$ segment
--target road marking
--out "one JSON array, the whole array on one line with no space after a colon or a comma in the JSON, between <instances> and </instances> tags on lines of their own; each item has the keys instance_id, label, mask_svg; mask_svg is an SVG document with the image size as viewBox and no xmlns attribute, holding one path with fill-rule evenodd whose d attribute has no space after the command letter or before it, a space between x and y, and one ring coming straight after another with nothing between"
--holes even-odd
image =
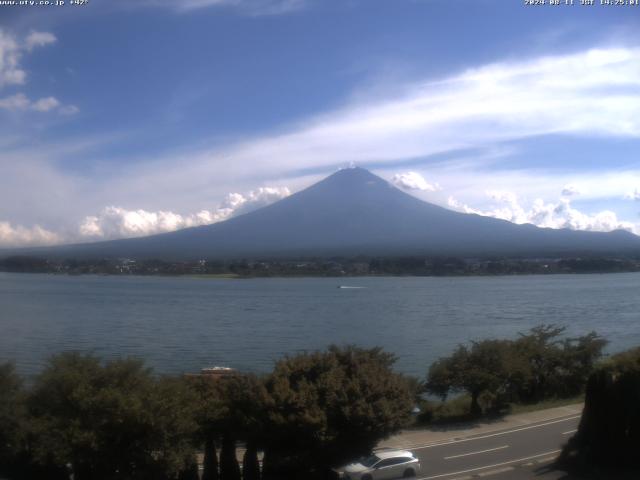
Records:
<instances>
[{"instance_id":1,"label":"road marking","mask_svg":"<svg viewBox=\"0 0 640 480\"><path fill-rule=\"evenodd\" d=\"M577 429L575 429L573 430L567 431L562 433L562 435L567 435L577 432Z\"/></svg>"},{"instance_id":2,"label":"road marking","mask_svg":"<svg viewBox=\"0 0 640 480\"><path fill-rule=\"evenodd\" d=\"M535 463L538 464L546 463L554 461L556 458L556 456L550 456L552 457L541 458L536 460Z\"/></svg>"},{"instance_id":3,"label":"road marking","mask_svg":"<svg viewBox=\"0 0 640 480\"><path fill-rule=\"evenodd\" d=\"M478 477L482 477L491 476L510 471L514 470L514 466L506 466L508 467L504 467L492 470L485 472L483 472L476 474Z\"/></svg>"},{"instance_id":4,"label":"road marking","mask_svg":"<svg viewBox=\"0 0 640 480\"><path fill-rule=\"evenodd\" d=\"M415 448L411 448L410 450L414 451L452 444L473 441L497 436L504 435L535 428L538 428L549 425L564 422L578 418L582 415L578 415L566 418L529 426L501 432L495 433L469 438L451 440L444 442L435 444L431 444Z\"/></svg>"},{"instance_id":5,"label":"road marking","mask_svg":"<svg viewBox=\"0 0 640 480\"><path fill-rule=\"evenodd\" d=\"M448 460L467 456L485 453L508 448L510 446L507 445L484 450L462 454L445 457L443 459Z\"/></svg>"},{"instance_id":6,"label":"road marking","mask_svg":"<svg viewBox=\"0 0 640 480\"><path fill-rule=\"evenodd\" d=\"M496 464L488 465L460 471L436 475L427 477L422 477L416 480L429 480L456 475L459 475L476 471L499 467L510 464L522 462L533 459L559 453L562 450L555 450L531 456L512 460Z\"/></svg>"}]
</instances>

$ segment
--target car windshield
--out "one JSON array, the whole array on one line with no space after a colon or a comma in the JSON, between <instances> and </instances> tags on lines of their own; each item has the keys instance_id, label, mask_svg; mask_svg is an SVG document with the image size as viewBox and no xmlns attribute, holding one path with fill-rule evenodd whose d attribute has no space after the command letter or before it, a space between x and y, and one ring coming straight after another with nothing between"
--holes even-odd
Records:
<instances>
[{"instance_id":1,"label":"car windshield","mask_svg":"<svg viewBox=\"0 0 640 480\"><path fill-rule=\"evenodd\" d=\"M375 455L371 455L371 456L363 458L360 462L363 466L367 467L371 467L377 463L380 459L380 458Z\"/></svg>"}]
</instances>

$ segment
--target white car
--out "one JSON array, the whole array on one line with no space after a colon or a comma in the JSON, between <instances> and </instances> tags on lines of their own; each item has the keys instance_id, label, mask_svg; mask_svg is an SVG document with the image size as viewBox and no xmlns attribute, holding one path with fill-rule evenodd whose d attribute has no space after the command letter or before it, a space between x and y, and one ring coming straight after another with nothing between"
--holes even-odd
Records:
<instances>
[{"instance_id":1,"label":"white car","mask_svg":"<svg viewBox=\"0 0 640 480\"><path fill-rule=\"evenodd\" d=\"M368 457L343 467L337 470L343 479L348 480L383 480L401 478L408 478L416 476L420 471L420 462L410 451L392 450L380 451Z\"/></svg>"}]
</instances>

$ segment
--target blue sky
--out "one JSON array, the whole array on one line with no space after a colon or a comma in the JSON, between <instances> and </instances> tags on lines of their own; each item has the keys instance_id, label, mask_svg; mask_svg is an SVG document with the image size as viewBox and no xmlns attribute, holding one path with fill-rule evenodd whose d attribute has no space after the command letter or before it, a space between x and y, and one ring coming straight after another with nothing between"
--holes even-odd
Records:
<instances>
[{"instance_id":1,"label":"blue sky","mask_svg":"<svg viewBox=\"0 0 640 480\"><path fill-rule=\"evenodd\" d=\"M518 0L182 0L90 1L85 6L0 6L0 247L97 240L148 234L217 221L286 196L355 161L422 199L454 209L548 227L605 230L625 228L640 234L640 6L529 6Z\"/></svg>"}]
</instances>

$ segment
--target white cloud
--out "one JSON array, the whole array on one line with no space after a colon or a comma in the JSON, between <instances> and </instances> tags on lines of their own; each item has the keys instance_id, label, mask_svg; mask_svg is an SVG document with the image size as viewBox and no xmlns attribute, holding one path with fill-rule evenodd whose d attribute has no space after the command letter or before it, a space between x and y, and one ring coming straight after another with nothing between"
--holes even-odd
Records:
<instances>
[{"instance_id":1,"label":"white cloud","mask_svg":"<svg viewBox=\"0 0 640 480\"><path fill-rule=\"evenodd\" d=\"M44 46L52 43L56 41L56 37L52 34L47 32L31 32L23 41L19 41L16 37L4 31L0 27L0 88L6 85L20 85L25 83L26 77L26 72L21 68L20 63L23 52L29 52L36 47Z\"/></svg>"},{"instance_id":2,"label":"white cloud","mask_svg":"<svg viewBox=\"0 0 640 480\"><path fill-rule=\"evenodd\" d=\"M196 213L183 215L169 211L147 211L142 209L132 210L112 206L104 208L98 215L86 217L80 226L79 233L81 238L91 238L97 240L136 237L174 231L179 229L215 223L232 217L267 205L290 195L290 191L286 188L280 188L262 187L245 195L234 193L228 194L220 206L213 210L202 210Z\"/></svg>"},{"instance_id":3,"label":"white cloud","mask_svg":"<svg viewBox=\"0 0 640 480\"><path fill-rule=\"evenodd\" d=\"M41 32L33 31L26 37L25 42L25 48L29 51L36 47L40 47L48 45L56 42L57 41L56 37L52 34L48 32Z\"/></svg>"},{"instance_id":4,"label":"white cloud","mask_svg":"<svg viewBox=\"0 0 640 480\"><path fill-rule=\"evenodd\" d=\"M237 194L230 194L222 205L232 208L232 215L237 215L250 212L251 211L266 206L290 195L291 193L287 187L261 187L256 190L251 191L248 195L244 196ZM229 200L232 195L234 200Z\"/></svg>"},{"instance_id":5,"label":"white cloud","mask_svg":"<svg viewBox=\"0 0 640 480\"><path fill-rule=\"evenodd\" d=\"M408 172L395 174L391 181L395 185L406 190L412 190L429 191L433 192L440 189L438 185L427 182L425 178L417 172L410 171Z\"/></svg>"},{"instance_id":6,"label":"white cloud","mask_svg":"<svg viewBox=\"0 0 640 480\"><path fill-rule=\"evenodd\" d=\"M640 138L640 57L640 48L590 49L569 55L538 58L530 61L498 63L467 71L441 80L413 84L382 99L378 96L314 118L282 133L244 141L228 147L191 153L187 167L171 168L176 157L166 158L168 170L161 174L149 172L161 184L187 184L191 179L211 177L223 168L230 177L243 174L249 165L253 176L309 168L328 168L351 162L372 165L404 161L441 153L472 148L489 148L499 143L548 134L566 134L571 136Z\"/></svg>"},{"instance_id":7,"label":"white cloud","mask_svg":"<svg viewBox=\"0 0 640 480\"><path fill-rule=\"evenodd\" d=\"M4 87L10 85L23 85L26 80L26 73L20 66L21 59L24 52L30 52L35 48L44 46L57 42L56 38L52 33L32 31L22 42L14 36L0 29L0 90ZM48 112L57 109L59 113L66 114L77 113L78 109L74 106L62 106L59 100L52 96L44 97L34 101L30 99L23 93L17 93L0 99L0 109L12 111L22 111L31 110L39 112Z\"/></svg>"},{"instance_id":8,"label":"white cloud","mask_svg":"<svg viewBox=\"0 0 640 480\"><path fill-rule=\"evenodd\" d=\"M98 216L87 216L80 227L80 235L84 237L97 237L101 239L114 239L149 235L171 231L187 227L211 223L216 220L207 210L195 214L184 216L168 211L149 212L141 209L137 210L128 210L117 207L111 206L103 209Z\"/></svg>"},{"instance_id":9,"label":"white cloud","mask_svg":"<svg viewBox=\"0 0 640 480\"><path fill-rule=\"evenodd\" d=\"M621 229L640 234L640 224L620 220L615 212L604 210L594 214L586 214L573 207L568 198L562 198L557 202L546 202L539 198L527 207L523 206L517 195L511 192L487 192L487 195L497 204L491 209L474 208L458 201L454 197L449 197L448 202L449 207L462 212L503 219L518 224L532 224L539 227L559 229L563 228L578 230L606 232Z\"/></svg>"},{"instance_id":10,"label":"white cloud","mask_svg":"<svg viewBox=\"0 0 640 480\"><path fill-rule=\"evenodd\" d=\"M21 49L14 37L6 33L0 28L0 88L6 85L18 85L24 83L26 76L26 72L20 68L19 64L21 53Z\"/></svg>"},{"instance_id":11,"label":"white cloud","mask_svg":"<svg viewBox=\"0 0 640 480\"><path fill-rule=\"evenodd\" d=\"M61 237L57 234L47 230L38 225L27 228L20 225L13 226L11 223L0 221L0 246L5 247L16 247L31 246L50 245L60 243Z\"/></svg>"},{"instance_id":12,"label":"white cloud","mask_svg":"<svg viewBox=\"0 0 640 480\"><path fill-rule=\"evenodd\" d=\"M574 184L566 184L563 188L561 192L561 195L567 197L579 195L582 193L581 189Z\"/></svg>"},{"instance_id":13,"label":"white cloud","mask_svg":"<svg viewBox=\"0 0 640 480\"><path fill-rule=\"evenodd\" d=\"M634 190L629 192L625 194L624 198L629 200L640 201L640 188L635 188Z\"/></svg>"},{"instance_id":14,"label":"white cloud","mask_svg":"<svg viewBox=\"0 0 640 480\"><path fill-rule=\"evenodd\" d=\"M169 211L149 211L142 209L133 210L112 206L104 208L99 214L87 216L81 222L76 233L56 233L35 225L31 227L13 226L10 222L0 221L0 247L16 247L50 245L82 241L103 240L144 236L173 231L180 229L219 222L273 203L292 194L287 187L261 187L246 194L230 193L217 208L184 215Z\"/></svg>"},{"instance_id":15,"label":"white cloud","mask_svg":"<svg viewBox=\"0 0 640 480\"><path fill-rule=\"evenodd\" d=\"M74 115L78 113L79 112L79 108L77 106L73 105L66 105L59 108L59 113L63 115Z\"/></svg>"},{"instance_id":16,"label":"white cloud","mask_svg":"<svg viewBox=\"0 0 640 480\"><path fill-rule=\"evenodd\" d=\"M29 108L32 102L22 93L17 94L4 98L0 98L0 109L4 109L13 111L16 110L25 110Z\"/></svg>"},{"instance_id":17,"label":"white cloud","mask_svg":"<svg viewBox=\"0 0 640 480\"><path fill-rule=\"evenodd\" d=\"M73 105L65 106L61 105L60 101L52 96L41 98L35 101L30 100L27 96L22 93L18 93L4 98L0 98L0 109L3 109L11 111L25 111L30 110L38 112L47 112L55 110L64 115L71 115L76 113L80 110Z\"/></svg>"},{"instance_id":18,"label":"white cloud","mask_svg":"<svg viewBox=\"0 0 640 480\"><path fill-rule=\"evenodd\" d=\"M60 102L55 98L50 96L51 97L42 98L32 103L31 108L36 111L43 112L47 112L60 106Z\"/></svg>"}]
</instances>

